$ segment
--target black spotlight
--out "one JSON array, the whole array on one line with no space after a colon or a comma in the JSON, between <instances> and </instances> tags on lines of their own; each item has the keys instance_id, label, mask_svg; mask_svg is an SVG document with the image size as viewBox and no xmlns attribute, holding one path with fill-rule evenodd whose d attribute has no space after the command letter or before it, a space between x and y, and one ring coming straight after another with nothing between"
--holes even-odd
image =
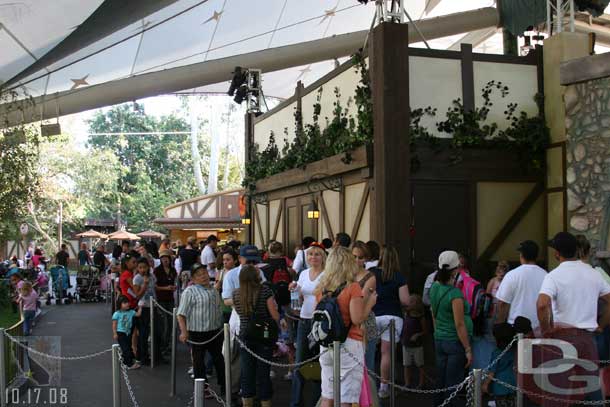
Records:
<instances>
[{"instance_id":1,"label":"black spotlight","mask_svg":"<svg viewBox=\"0 0 610 407\"><path fill-rule=\"evenodd\" d=\"M358 2L365 5L367 4L369 0L358 0Z\"/></svg>"},{"instance_id":2,"label":"black spotlight","mask_svg":"<svg viewBox=\"0 0 610 407\"><path fill-rule=\"evenodd\" d=\"M240 104L246 99L248 91L246 84L242 84L242 85L238 87L236 91L234 92L235 94L234 101L238 104Z\"/></svg>"},{"instance_id":3,"label":"black spotlight","mask_svg":"<svg viewBox=\"0 0 610 407\"><path fill-rule=\"evenodd\" d=\"M243 71L241 67L237 66L233 72L233 76L230 87L228 91L228 95L230 96L234 96L236 90L242 86L246 81L246 72ZM237 102L240 103L242 102Z\"/></svg>"}]
</instances>

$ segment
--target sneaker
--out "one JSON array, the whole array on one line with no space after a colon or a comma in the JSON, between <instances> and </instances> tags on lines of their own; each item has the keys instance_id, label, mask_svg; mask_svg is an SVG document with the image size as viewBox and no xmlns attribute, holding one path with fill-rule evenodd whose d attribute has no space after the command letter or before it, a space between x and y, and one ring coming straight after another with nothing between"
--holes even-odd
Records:
<instances>
[{"instance_id":1,"label":"sneaker","mask_svg":"<svg viewBox=\"0 0 610 407\"><path fill-rule=\"evenodd\" d=\"M291 381L292 379L292 372L287 372L289 373L286 373L283 377L284 380Z\"/></svg>"},{"instance_id":2,"label":"sneaker","mask_svg":"<svg viewBox=\"0 0 610 407\"><path fill-rule=\"evenodd\" d=\"M140 368L141 366L142 365L138 362L135 362L133 365L128 368L128 370L135 370Z\"/></svg>"},{"instance_id":3,"label":"sneaker","mask_svg":"<svg viewBox=\"0 0 610 407\"><path fill-rule=\"evenodd\" d=\"M269 374L271 379L275 379L276 375L275 371L272 370L271 369Z\"/></svg>"},{"instance_id":4,"label":"sneaker","mask_svg":"<svg viewBox=\"0 0 610 407\"><path fill-rule=\"evenodd\" d=\"M379 398L382 399L386 399L390 397L390 395L389 390L383 389L384 390L379 390L378 395Z\"/></svg>"}]
</instances>

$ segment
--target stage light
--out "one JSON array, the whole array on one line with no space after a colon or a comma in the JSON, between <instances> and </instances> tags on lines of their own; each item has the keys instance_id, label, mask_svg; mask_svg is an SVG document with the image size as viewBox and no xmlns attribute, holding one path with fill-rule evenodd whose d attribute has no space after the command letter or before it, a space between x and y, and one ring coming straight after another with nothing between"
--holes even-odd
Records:
<instances>
[{"instance_id":1,"label":"stage light","mask_svg":"<svg viewBox=\"0 0 610 407\"><path fill-rule=\"evenodd\" d=\"M243 72L242 68L238 66L234 68L233 76L230 87L228 91L228 95L230 96L234 96L236 90L238 90L246 81L246 72ZM240 103L242 102L237 102Z\"/></svg>"}]
</instances>

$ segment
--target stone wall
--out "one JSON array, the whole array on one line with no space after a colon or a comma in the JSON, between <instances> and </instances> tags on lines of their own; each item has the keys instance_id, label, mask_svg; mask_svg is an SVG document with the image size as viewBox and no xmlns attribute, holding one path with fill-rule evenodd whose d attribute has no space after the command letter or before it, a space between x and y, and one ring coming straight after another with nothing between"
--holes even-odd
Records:
<instances>
[{"instance_id":1,"label":"stone wall","mask_svg":"<svg viewBox=\"0 0 610 407\"><path fill-rule=\"evenodd\" d=\"M567 163L568 209L568 216L570 231L577 234L585 234L595 249L602 250L608 249L608 227L610 216L610 77L568 86L564 97L566 112L567 150L566 159Z\"/></svg>"}]
</instances>

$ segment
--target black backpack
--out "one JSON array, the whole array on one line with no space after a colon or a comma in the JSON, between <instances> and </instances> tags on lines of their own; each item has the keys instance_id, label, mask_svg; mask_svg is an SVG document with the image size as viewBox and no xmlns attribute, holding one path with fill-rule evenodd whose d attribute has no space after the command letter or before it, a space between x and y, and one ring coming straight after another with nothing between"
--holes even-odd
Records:
<instances>
[{"instance_id":1,"label":"black backpack","mask_svg":"<svg viewBox=\"0 0 610 407\"><path fill-rule=\"evenodd\" d=\"M267 280L270 284L277 303L281 307L290 304L290 296L289 285L292 280L285 257L281 257L279 258L272 258L268 259L267 264L262 270Z\"/></svg>"},{"instance_id":2,"label":"black backpack","mask_svg":"<svg viewBox=\"0 0 610 407\"><path fill-rule=\"evenodd\" d=\"M346 326L341 314L337 298L346 285L345 282L333 292L325 292L323 296L317 305L313 315L313 322L311 332L309 335L310 342L313 342L321 346L328 347L335 341L345 342L352 324Z\"/></svg>"}]
</instances>

